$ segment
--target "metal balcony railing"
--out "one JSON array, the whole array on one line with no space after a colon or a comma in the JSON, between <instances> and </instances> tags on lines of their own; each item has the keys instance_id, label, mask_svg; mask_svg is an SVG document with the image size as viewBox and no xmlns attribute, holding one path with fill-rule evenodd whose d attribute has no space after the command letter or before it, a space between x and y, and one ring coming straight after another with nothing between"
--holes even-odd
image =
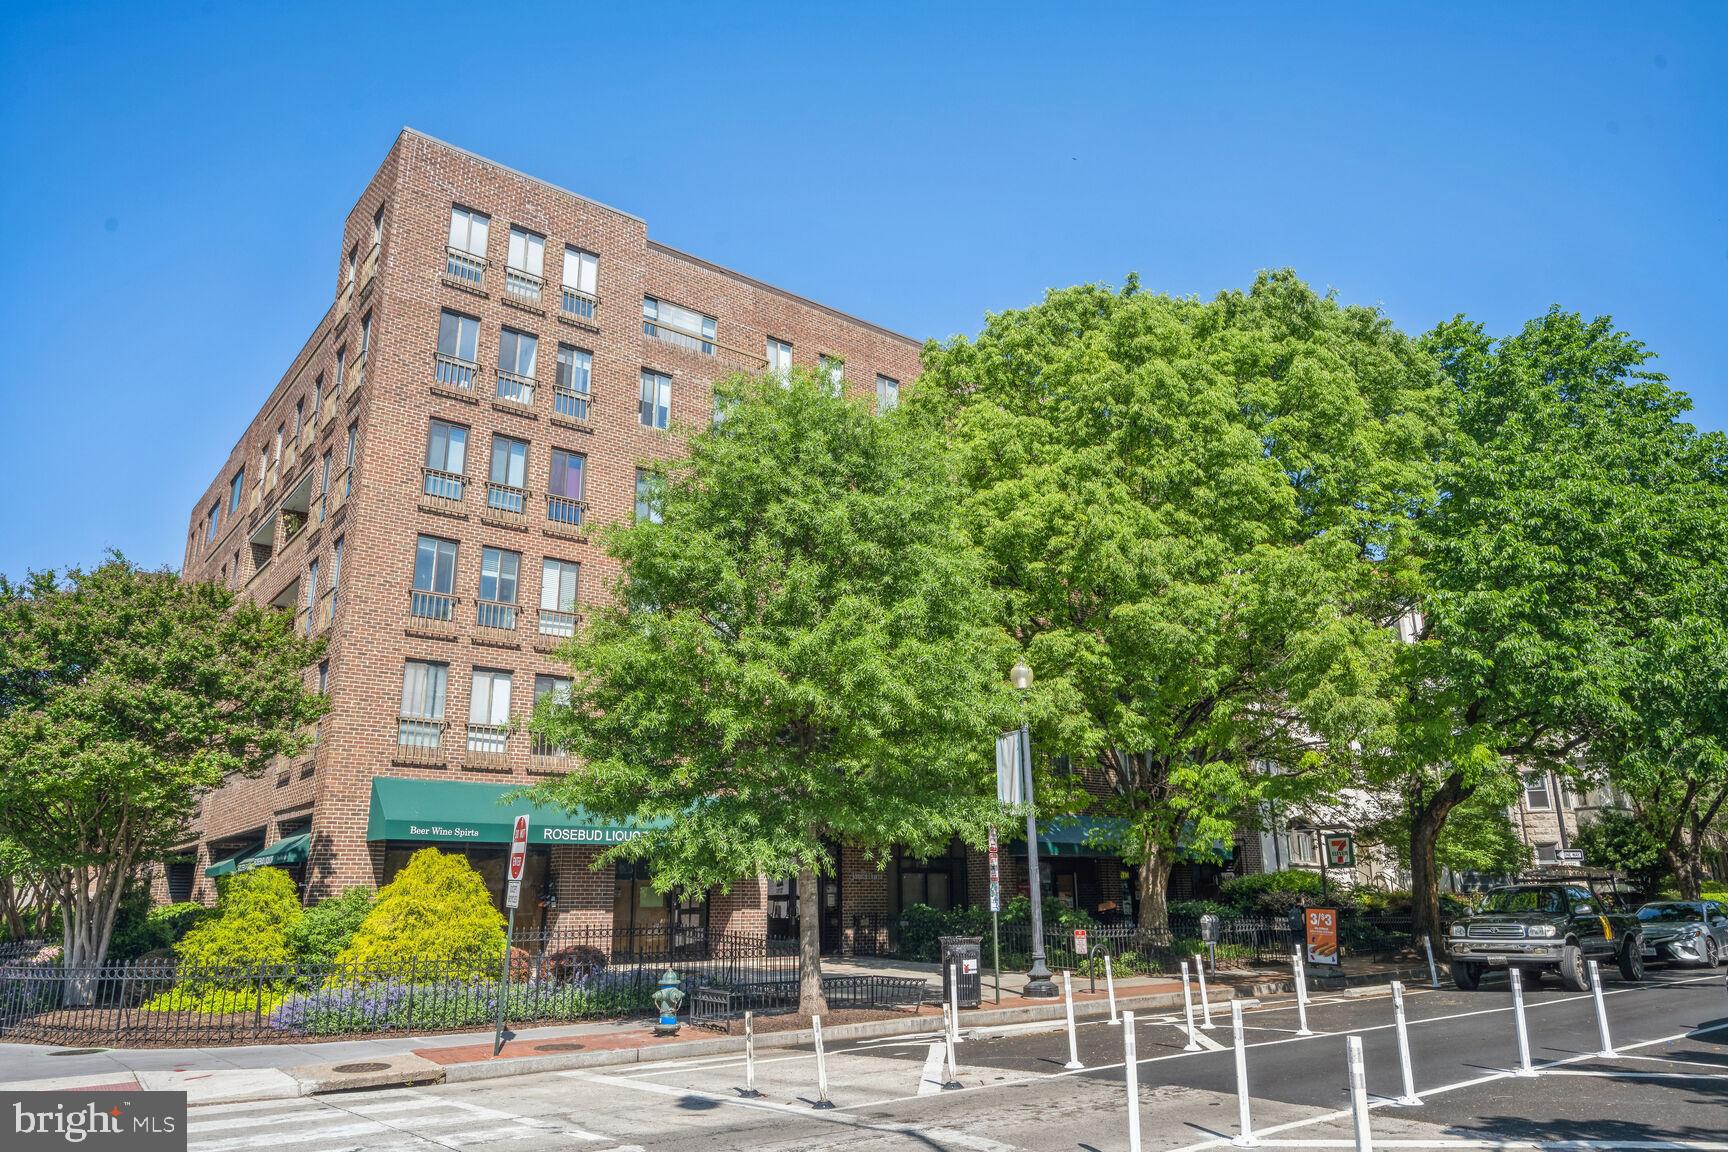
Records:
<instances>
[{"instance_id":1,"label":"metal balcony railing","mask_svg":"<svg viewBox=\"0 0 1728 1152\"><path fill-rule=\"evenodd\" d=\"M509 523L525 522L528 493L523 489L490 481L487 486L486 508L483 515Z\"/></svg>"},{"instance_id":2,"label":"metal balcony railing","mask_svg":"<svg viewBox=\"0 0 1728 1152\"><path fill-rule=\"evenodd\" d=\"M543 279L524 270L507 266L505 276L505 289L507 296L522 302L537 306L541 303L543 287Z\"/></svg>"},{"instance_id":3,"label":"metal balcony railing","mask_svg":"<svg viewBox=\"0 0 1728 1152\"><path fill-rule=\"evenodd\" d=\"M535 384L533 379L500 368L497 372L497 382L496 389L498 398L531 408L533 401Z\"/></svg>"},{"instance_id":4,"label":"metal balcony railing","mask_svg":"<svg viewBox=\"0 0 1728 1152\"><path fill-rule=\"evenodd\" d=\"M478 368L477 362L464 360L438 351L435 355L435 381L440 385L465 391L472 391Z\"/></svg>"},{"instance_id":5,"label":"metal balcony railing","mask_svg":"<svg viewBox=\"0 0 1728 1152\"><path fill-rule=\"evenodd\" d=\"M573 636L576 628L577 614L573 611L558 611L541 608L537 614L537 630L540 635L560 638Z\"/></svg>"},{"instance_id":6,"label":"metal balcony railing","mask_svg":"<svg viewBox=\"0 0 1728 1152\"><path fill-rule=\"evenodd\" d=\"M585 391L580 391L554 386L554 414L569 420L586 423L589 417L590 394Z\"/></svg>"},{"instance_id":7,"label":"metal balcony railing","mask_svg":"<svg viewBox=\"0 0 1728 1152\"><path fill-rule=\"evenodd\" d=\"M555 761L561 762L568 759L567 749L551 741L546 737L538 733L533 733L531 743L531 756L536 762Z\"/></svg>"},{"instance_id":8,"label":"metal balcony railing","mask_svg":"<svg viewBox=\"0 0 1728 1152\"><path fill-rule=\"evenodd\" d=\"M400 715L396 759L411 763L443 763L443 738L447 723L441 719Z\"/></svg>"},{"instance_id":9,"label":"metal balcony railing","mask_svg":"<svg viewBox=\"0 0 1728 1152\"><path fill-rule=\"evenodd\" d=\"M585 502L550 493L547 497L547 517L549 522L571 526L579 526L584 522Z\"/></svg>"},{"instance_id":10,"label":"metal balcony railing","mask_svg":"<svg viewBox=\"0 0 1728 1152\"><path fill-rule=\"evenodd\" d=\"M484 275L487 262L484 256L478 256L457 248L447 248L446 277L477 288L482 287L484 283Z\"/></svg>"},{"instance_id":11,"label":"metal balcony railing","mask_svg":"<svg viewBox=\"0 0 1728 1152\"><path fill-rule=\"evenodd\" d=\"M599 303L598 299L569 286L563 286L561 294L561 311L571 317L589 321L593 321Z\"/></svg>"},{"instance_id":12,"label":"metal balcony railing","mask_svg":"<svg viewBox=\"0 0 1728 1152\"><path fill-rule=\"evenodd\" d=\"M465 477L460 474L446 472L428 467L424 468L423 491L428 503L437 506L447 506L459 509L465 494Z\"/></svg>"},{"instance_id":13,"label":"metal balcony railing","mask_svg":"<svg viewBox=\"0 0 1728 1152\"><path fill-rule=\"evenodd\" d=\"M508 739L510 730L508 725L498 725L469 723L467 727L467 750L471 756L492 759L502 759L508 755Z\"/></svg>"},{"instance_id":14,"label":"metal balcony railing","mask_svg":"<svg viewBox=\"0 0 1728 1152\"><path fill-rule=\"evenodd\" d=\"M455 596L449 594L415 589L410 592L410 615L418 618L448 622L454 619Z\"/></svg>"},{"instance_id":15,"label":"metal balcony railing","mask_svg":"<svg viewBox=\"0 0 1728 1152\"><path fill-rule=\"evenodd\" d=\"M516 625L517 605L511 602L476 600L476 623L479 627L496 630L513 631Z\"/></svg>"}]
</instances>

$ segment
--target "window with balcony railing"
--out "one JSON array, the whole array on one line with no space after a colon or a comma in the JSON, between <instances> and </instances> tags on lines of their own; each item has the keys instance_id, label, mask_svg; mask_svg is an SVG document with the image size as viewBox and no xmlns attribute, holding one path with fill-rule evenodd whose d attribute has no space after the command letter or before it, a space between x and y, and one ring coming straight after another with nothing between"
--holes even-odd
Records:
<instances>
[{"instance_id":1,"label":"window with balcony railing","mask_svg":"<svg viewBox=\"0 0 1728 1152\"><path fill-rule=\"evenodd\" d=\"M579 565L573 562L547 558L543 560L542 585L537 622L539 635L563 638L574 635L577 619L576 607L580 572Z\"/></svg>"},{"instance_id":2,"label":"window with balcony railing","mask_svg":"<svg viewBox=\"0 0 1728 1152\"><path fill-rule=\"evenodd\" d=\"M453 592L458 548L454 541L423 535L418 537L410 602L411 616L447 622L453 619L454 601Z\"/></svg>"},{"instance_id":3,"label":"window with balcony railing","mask_svg":"<svg viewBox=\"0 0 1728 1152\"><path fill-rule=\"evenodd\" d=\"M499 358L497 378L497 394L499 398L528 406L532 406L537 359L537 338L531 334L505 327L501 331L499 345Z\"/></svg>"},{"instance_id":4,"label":"window with balcony railing","mask_svg":"<svg viewBox=\"0 0 1728 1152\"><path fill-rule=\"evenodd\" d=\"M589 417L589 405L592 371L592 357L590 352L567 345L560 345L557 352L554 403L555 414L576 422L586 422Z\"/></svg>"},{"instance_id":5,"label":"window with balcony railing","mask_svg":"<svg viewBox=\"0 0 1728 1152\"><path fill-rule=\"evenodd\" d=\"M501 630L515 629L520 555L515 552L486 546L482 550L481 574L476 605L476 622L479 627Z\"/></svg>"},{"instance_id":6,"label":"window with balcony railing","mask_svg":"<svg viewBox=\"0 0 1728 1152\"><path fill-rule=\"evenodd\" d=\"M525 488L527 443L513 438L495 434L493 438L492 451L487 493L487 509L520 517L526 514L527 493Z\"/></svg>"},{"instance_id":7,"label":"window with balcony railing","mask_svg":"<svg viewBox=\"0 0 1728 1152\"><path fill-rule=\"evenodd\" d=\"M597 279L598 255L568 246L565 250L561 298L561 307L564 313L576 319L592 320L597 306Z\"/></svg>"},{"instance_id":8,"label":"window with balcony railing","mask_svg":"<svg viewBox=\"0 0 1728 1152\"><path fill-rule=\"evenodd\" d=\"M469 752L485 756L502 757L507 753L508 743L512 677L508 671L477 668L473 670L467 745Z\"/></svg>"},{"instance_id":9,"label":"window with balcony railing","mask_svg":"<svg viewBox=\"0 0 1728 1152\"><path fill-rule=\"evenodd\" d=\"M489 229L489 217L459 206L453 206L447 251L446 275L453 280L476 287L483 287Z\"/></svg>"},{"instance_id":10,"label":"window with balcony railing","mask_svg":"<svg viewBox=\"0 0 1728 1152\"><path fill-rule=\"evenodd\" d=\"M506 294L520 301L538 306L541 300L543 285L544 238L517 227L511 227L509 238L505 285Z\"/></svg>"},{"instance_id":11,"label":"window with balcony railing","mask_svg":"<svg viewBox=\"0 0 1728 1152\"><path fill-rule=\"evenodd\" d=\"M574 526L582 524L585 506L583 500L585 458L579 454L555 448L552 453L552 463L548 496L548 520L555 523Z\"/></svg>"},{"instance_id":12,"label":"window with balcony railing","mask_svg":"<svg viewBox=\"0 0 1728 1152\"><path fill-rule=\"evenodd\" d=\"M425 661L406 661L404 667L403 689L399 714L398 755L411 759L431 760L441 755L447 685L448 668L445 664Z\"/></svg>"},{"instance_id":13,"label":"window with balcony railing","mask_svg":"<svg viewBox=\"0 0 1728 1152\"><path fill-rule=\"evenodd\" d=\"M440 385L465 391L472 391L478 367L477 346L479 323L477 318L444 309L440 315L437 348L435 354L435 380Z\"/></svg>"},{"instance_id":14,"label":"window with balcony railing","mask_svg":"<svg viewBox=\"0 0 1728 1152\"><path fill-rule=\"evenodd\" d=\"M432 418L429 428L423 480L423 493L437 501L459 504L463 499L465 488L465 452L467 429L463 426Z\"/></svg>"}]
</instances>

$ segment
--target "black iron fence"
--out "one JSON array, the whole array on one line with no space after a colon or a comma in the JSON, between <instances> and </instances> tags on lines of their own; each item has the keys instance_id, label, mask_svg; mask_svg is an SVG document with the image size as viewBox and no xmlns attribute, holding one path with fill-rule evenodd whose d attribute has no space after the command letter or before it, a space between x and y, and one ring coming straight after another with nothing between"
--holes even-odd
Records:
<instances>
[{"instance_id":1,"label":"black iron fence","mask_svg":"<svg viewBox=\"0 0 1728 1152\"><path fill-rule=\"evenodd\" d=\"M692 1023L707 1027L724 1028L726 1022L740 1018L746 1010L762 1015L790 1012L797 1008L800 995L800 982L795 978L788 980L773 980L724 988L704 986L697 988L690 1002L689 1018ZM885 1009L916 1010L930 991L929 982L920 978L892 977L868 974L826 976L822 978L823 995L831 1011L855 1009Z\"/></svg>"},{"instance_id":2,"label":"black iron fence","mask_svg":"<svg viewBox=\"0 0 1728 1152\"><path fill-rule=\"evenodd\" d=\"M11 1042L142 1047L297 1041L392 1031L451 1031L489 1026L498 1014L503 957L471 955L363 965L194 966L163 961L66 968L56 963L0 966L0 1039ZM687 996L699 986L727 988L798 980L796 946L759 936L651 930L626 933L602 928L519 936L512 941L504 1017L511 1024L617 1018L647 1013L663 971L674 969Z\"/></svg>"}]
</instances>

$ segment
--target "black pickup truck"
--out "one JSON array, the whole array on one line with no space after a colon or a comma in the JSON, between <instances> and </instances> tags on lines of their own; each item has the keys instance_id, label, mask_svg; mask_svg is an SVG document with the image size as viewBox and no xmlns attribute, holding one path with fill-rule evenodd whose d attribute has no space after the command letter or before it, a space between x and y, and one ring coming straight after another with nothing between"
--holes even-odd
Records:
<instances>
[{"instance_id":1,"label":"black pickup truck","mask_svg":"<svg viewBox=\"0 0 1728 1152\"><path fill-rule=\"evenodd\" d=\"M1639 919L1621 905L1611 878L1579 875L1563 877L1537 877L1489 890L1478 912L1451 925L1448 940L1451 974L1458 989L1473 991L1489 968L1517 968L1531 980L1550 970L1567 990L1583 991L1589 988L1587 961L1614 962L1624 980L1639 981L1645 972Z\"/></svg>"}]
</instances>

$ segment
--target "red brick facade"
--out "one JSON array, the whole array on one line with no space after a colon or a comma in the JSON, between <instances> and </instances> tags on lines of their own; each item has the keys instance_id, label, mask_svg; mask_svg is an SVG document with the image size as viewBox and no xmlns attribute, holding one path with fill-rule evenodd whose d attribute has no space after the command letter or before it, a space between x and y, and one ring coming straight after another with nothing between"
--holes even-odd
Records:
<instances>
[{"instance_id":1,"label":"red brick facade","mask_svg":"<svg viewBox=\"0 0 1728 1152\"><path fill-rule=\"evenodd\" d=\"M657 244L643 221L407 130L403 132L351 211L339 245L335 301L192 511L184 571L190 579L225 580L251 599L296 604L306 625L330 637L326 684L332 707L313 750L254 779L235 781L205 800L196 829L194 895L212 897L203 869L237 845L271 843L309 827L308 898L381 881L384 849L366 839L371 779L378 775L522 782L565 765L532 755L526 731L508 734L503 755L468 752L470 677L476 667L512 673L511 718L524 722L533 708L535 676L563 673L537 623L543 558L580 565L577 611L600 600L615 575L592 536L594 527L634 516L636 468L680 453L677 425L701 426L712 418L712 382L734 370L761 370L770 338L791 343L793 363L814 368L822 356L842 359L848 390L875 396L878 375L909 382L919 371L919 346L911 340ZM440 748L403 755L397 732L405 662L413 659L446 664L448 683ZM613 878L588 868L597 848L555 847L551 866L558 924L611 922ZM418 536L455 542L454 603L448 621L412 616L410 599ZM512 628L480 628L477 602L484 546L517 553L519 590ZM468 430L461 499L427 496L428 422L437 418ZM528 442L520 512L490 508L488 479L494 433ZM506 328L538 338L531 403L499 398L500 334ZM560 344L591 354L587 418L560 415L553 387ZM644 331L645 296L713 318L712 337L673 343ZM435 356L444 309L478 320L478 353L440 384ZM762 927L762 883L752 879L711 900L713 927ZM483 262L453 261L447 251L453 206L484 214L490 221ZM506 276L512 226L544 239L543 278L536 304L532 280ZM644 426L639 416L640 377L645 368L671 377L671 432ZM566 313L561 284L566 245L598 256L598 283ZM581 504L548 500L554 449L584 456ZM231 509L231 481L244 468L237 511ZM339 585L330 584L337 540L342 541ZM862 899L872 884L850 860ZM307 609L312 564L319 565L315 598ZM213 540L207 525L212 506L221 508Z\"/></svg>"}]
</instances>

